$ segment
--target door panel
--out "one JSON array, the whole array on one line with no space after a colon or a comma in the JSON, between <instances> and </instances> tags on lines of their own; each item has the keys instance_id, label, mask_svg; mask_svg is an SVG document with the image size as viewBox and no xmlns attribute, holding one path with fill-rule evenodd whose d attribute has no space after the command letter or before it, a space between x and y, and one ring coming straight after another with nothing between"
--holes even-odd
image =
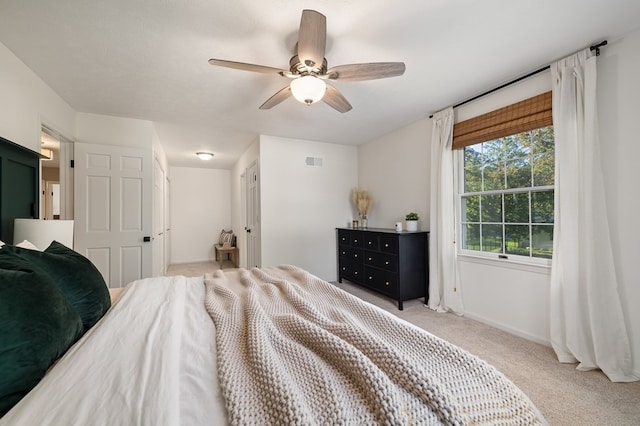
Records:
<instances>
[{"instance_id":1,"label":"door panel","mask_svg":"<svg viewBox=\"0 0 640 426\"><path fill-rule=\"evenodd\" d=\"M260 267L261 262L260 245L260 223L259 219L260 215L258 169L257 162L253 162L247 170L247 194L246 198L247 208L247 268Z\"/></svg>"},{"instance_id":2,"label":"door panel","mask_svg":"<svg viewBox=\"0 0 640 426\"><path fill-rule=\"evenodd\" d=\"M105 145L75 143L75 164L74 183L76 195L74 202L75 218L75 249L90 259L100 271L110 287L121 287L134 280L152 276L152 244L144 241L144 237L152 235L152 189L151 150Z\"/></svg>"},{"instance_id":3,"label":"door panel","mask_svg":"<svg viewBox=\"0 0 640 426\"><path fill-rule=\"evenodd\" d=\"M153 185L153 272L153 276L163 276L165 271L164 256L165 239L164 210L165 210L164 201L165 197L164 192L165 174L158 160L154 158Z\"/></svg>"}]
</instances>

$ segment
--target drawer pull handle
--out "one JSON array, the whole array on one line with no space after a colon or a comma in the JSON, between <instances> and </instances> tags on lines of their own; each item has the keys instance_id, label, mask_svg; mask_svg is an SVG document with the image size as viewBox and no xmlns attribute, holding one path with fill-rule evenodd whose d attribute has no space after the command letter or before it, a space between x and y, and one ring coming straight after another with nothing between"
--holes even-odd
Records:
<instances>
[{"instance_id":1,"label":"drawer pull handle","mask_svg":"<svg viewBox=\"0 0 640 426\"><path fill-rule=\"evenodd\" d=\"M356 243L359 241L357 239L353 241Z\"/></svg>"},{"instance_id":2,"label":"drawer pull handle","mask_svg":"<svg viewBox=\"0 0 640 426\"><path fill-rule=\"evenodd\" d=\"M372 280L373 279L372 276L369 276L369 280Z\"/></svg>"},{"instance_id":3,"label":"drawer pull handle","mask_svg":"<svg viewBox=\"0 0 640 426\"><path fill-rule=\"evenodd\" d=\"M387 261L386 260L385 265L389 265L389 261Z\"/></svg>"},{"instance_id":4,"label":"drawer pull handle","mask_svg":"<svg viewBox=\"0 0 640 426\"><path fill-rule=\"evenodd\" d=\"M389 286L390 283L387 281L385 283L386 286Z\"/></svg>"},{"instance_id":5,"label":"drawer pull handle","mask_svg":"<svg viewBox=\"0 0 640 426\"><path fill-rule=\"evenodd\" d=\"M370 241L369 240L368 245L371 245L373 243Z\"/></svg>"},{"instance_id":6,"label":"drawer pull handle","mask_svg":"<svg viewBox=\"0 0 640 426\"><path fill-rule=\"evenodd\" d=\"M385 249L387 247L389 247L389 245L387 242L385 245Z\"/></svg>"},{"instance_id":7,"label":"drawer pull handle","mask_svg":"<svg viewBox=\"0 0 640 426\"><path fill-rule=\"evenodd\" d=\"M372 261L372 258L370 257L367 259L370 261Z\"/></svg>"},{"instance_id":8,"label":"drawer pull handle","mask_svg":"<svg viewBox=\"0 0 640 426\"><path fill-rule=\"evenodd\" d=\"M346 255L346 252L344 251L341 253L344 255Z\"/></svg>"},{"instance_id":9,"label":"drawer pull handle","mask_svg":"<svg viewBox=\"0 0 640 426\"><path fill-rule=\"evenodd\" d=\"M358 256L358 254L354 254L354 257L357 258Z\"/></svg>"},{"instance_id":10,"label":"drawer pull handle","mask_svg":"<svg viewBox=\"0 0 640 426\"><path fill-rule=\"evenodd\" d=\"M342 270L345 271L346 269L346 267L343 267Z\"/></svg>"},{"instance_id":11,"label":"drawer pull handle","mask_svg":"<svg viewBox=\"0 0 640 426\"><path fill-rule=\"evenodd\" d=\"M354 274L357 275L358 273L356 270Z\"/></svg>"}]
</instances>

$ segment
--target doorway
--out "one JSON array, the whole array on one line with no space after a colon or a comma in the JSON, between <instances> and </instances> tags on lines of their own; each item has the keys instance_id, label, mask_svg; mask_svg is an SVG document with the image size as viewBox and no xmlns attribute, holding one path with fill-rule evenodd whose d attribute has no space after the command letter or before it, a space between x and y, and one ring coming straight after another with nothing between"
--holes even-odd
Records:
<instances>
[{"instance_id":1,"label":"doorway","mask_svg":"<svg viewBox=\"0 0 640 426\"><path fill-rule=\"evenodd\" d=\"M73 143L48 127L42 124L40 137L41 169L40 211L39 217L46 220L73 219L73 170L70 165L73 157Z\"/></svg>"}]
</instances>

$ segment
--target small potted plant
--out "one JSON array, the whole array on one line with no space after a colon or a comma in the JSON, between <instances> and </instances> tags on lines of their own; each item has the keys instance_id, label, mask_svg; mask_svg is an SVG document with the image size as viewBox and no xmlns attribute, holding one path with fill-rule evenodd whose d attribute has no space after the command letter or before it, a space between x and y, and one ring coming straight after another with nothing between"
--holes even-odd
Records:
<instances>
[{"instance_id":1,"label":"small potted plant","mask_svg":"<svg viewBox=\"0 0 640 426\"><path fill-rule=\"evenodd\" d=\"M405 217L406 227L407 231L417 231L418 227L419 214L418 216L418 214L414 212L409 212Z\"/></svg>"}]
</instances>

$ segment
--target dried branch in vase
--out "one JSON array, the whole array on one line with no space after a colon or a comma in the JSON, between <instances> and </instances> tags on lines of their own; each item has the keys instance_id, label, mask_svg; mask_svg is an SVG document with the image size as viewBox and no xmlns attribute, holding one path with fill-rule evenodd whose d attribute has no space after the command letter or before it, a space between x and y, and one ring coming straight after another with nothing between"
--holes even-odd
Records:
<instances>
[{"instance_id":1,"label":"dried branch in vase","mask_svg":"<svg viewBox=\"0 0 640 426\"><path fill-rule=\"evenodd\" d=\"M372 199L366 190L359 188L354 188L353 193L353 201L355 206L358 211L359 215L364 218L367 214L371 207L372 203Z\"/></svg>"}]
</instances>

